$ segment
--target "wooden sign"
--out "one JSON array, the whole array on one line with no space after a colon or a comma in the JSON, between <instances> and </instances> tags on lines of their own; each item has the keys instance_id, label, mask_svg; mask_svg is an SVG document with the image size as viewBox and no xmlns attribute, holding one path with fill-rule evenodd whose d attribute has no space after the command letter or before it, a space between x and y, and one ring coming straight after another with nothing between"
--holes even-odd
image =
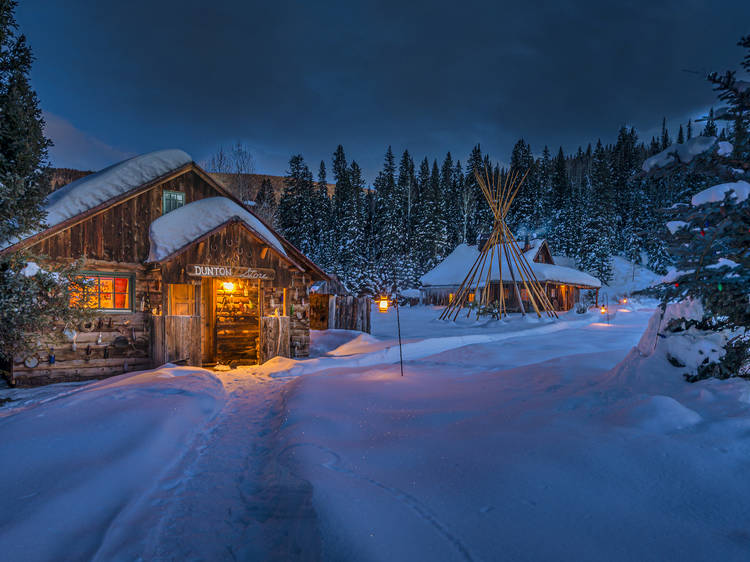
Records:
<instances>
[{"instance_id":1,"label":"wooden sign","mask_svg":"<svg viewBox=\"0 0 750 562\"><path fill-rule=\"evenodd\" d=\"M202 277L229 277L250 279L263 280L271 280L275 279L275 270L264 268L257 268L229 266L191 264L187 266L186 272L189 276Z\"/></svg>"}]
</instances>

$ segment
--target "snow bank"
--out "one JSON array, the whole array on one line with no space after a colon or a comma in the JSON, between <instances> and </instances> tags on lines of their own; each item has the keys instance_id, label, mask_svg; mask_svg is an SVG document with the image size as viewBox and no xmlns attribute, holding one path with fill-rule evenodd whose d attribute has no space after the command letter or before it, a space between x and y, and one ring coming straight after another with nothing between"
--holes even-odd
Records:
<instances>
[{"instance_id":1,"label":"snow bank","mask_svg":"<svg viewBox=\"0 0 750 562\"><path fill-rule=\"evenodd\" d=\"M261 221L248 211L226 197L212 197L190 203L156 219L151 224L149 232L151 243L148 262L157 262L163 260L231 219L239 219L262 240L282 255L286 253L281 243Z\"/></svg>"},{"instance_id":2,"label":"snow bank","mask_svg":"<svg viewBox=\"0 0 750 562\"><path fill-rule=\"evenodd\" d=\"M0 551L7 560L115 559L119 546L137 538L128 535L134 531L130 524L139 519L143 510L159 511L159 505L143 505L142 499L158 482L160 476L188 450L194 438L220 410L226 398L222 383L209 372L198 368L165 366L157 370L127 374L84 386L62 395L26 408L13 410L0 419L0 496L3 508L0 512Z\"/></svg>"},{"instance_id":3,"label":"snow bank","mask_svg":"<svg viewBox=\"0 0 750 562\"><path fill-rule=\"evenodd\" d=\"M747 181L739 180L741 181L719 184L702 191L693 196L691 202L693 206L697 206L709 203L714 203L723 201L726 193L733 189L733 193L732 197L739 203L747 199L750 195L750 185Z\"/></svg>"},{"instance_id":4,"label":"snow bank","mask_svg":"<svg viewBox=\"0 0 750 562\"><path fill-rule=\"evenodd\" d=\"M586 325L553 335L539 334L501 343L488 341L437 353L406 364L403 379L397 366L382 365L330 370L298 379L288 387L279 444L274 457L289 472L309 483L323 549L320 558L335 560L673 560L746 560L749 542L745 524L750 483L744 476L750 451L750 405L746 402L750 383L743 381L709 381L695 385L685 384L678 370L663 361L656 372L661 386L609 378L607 370L626 355L645 325L648 313L620 314L611 325Z\"/></svg>"},{"instance_id":5,"label":"snow bank","mask_svg":"<svg viewBox=\"0 0 750 562\"><path fill-rule=\"evenodd\" d=\"M646 159L642 166L643 171L648 172L656 168L662 168L678 162L685 164L690 163L696 156L713 149L717 144L717 137L698 136L693 138L682 144L675 144L655 155ZM720 144L719 149L725 151L727 147ZM729 150L731 154L731 144L725 143L729 145Z\"/></svg>"},{"instance_id":6,"label":"snow bank","mask_svg":"<svg viewBox=\"0 0 750 562\"><path fill-rule=\"evenodd\" d=\"M477 247L461 243L445 260L421 278L421 282L424 286L443 287L450 287L460 285L479 256L479 251ZM538 249L538 245L524 253L524 257L539 281L555 282L593 287L600 287L601 283L597 278L577 270L553 264L540 263L532 261ZM500 269L502 267L502 278L506 280L510 279L510 266L503 252L501 259L501 265L498 266L497 253L495 253L491 265L492 269L491 280L496 281L501 278ZM479 281L479 286L484 287L491 254L487 256L487 260L484 265L484 272ZM511 258L513 265L513 272L517 279L521 278L515 266L515 260Z\"/></svg>"},{"instance_id":7,"label":"snow bank","mask_svg":"<svg viewBox=\"0 0 750 562\"><path fill-rule=\"evenodd\" d=\"M612 256L612 277L608 284L600 292L600 302L602 302L605 295L609 296L610 301L614 298L626 295L630 295L635 292L652 286L662 281L660 275L641 265L635 264L621 256Z\"/></svg>"},{"instance_id":8,"label":"snow bank","mask_svg":"<svg viewBox=\"0 0 750 562\"><path fill-rule=\"evenodd\" d=\"M670 233L673 234L678 230L689 225L689 223L682 221L669 221L665 224Z\"/></svg>"}]
</instances>

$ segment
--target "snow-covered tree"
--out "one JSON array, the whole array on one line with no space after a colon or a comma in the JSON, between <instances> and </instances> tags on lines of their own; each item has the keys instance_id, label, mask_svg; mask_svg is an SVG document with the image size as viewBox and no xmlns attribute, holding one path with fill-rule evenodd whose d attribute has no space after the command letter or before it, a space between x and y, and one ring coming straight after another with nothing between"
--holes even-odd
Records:
<instances>
[{"instance_id":1,"label":"snow-covered tree","mask_svg":"<svg viewBox=\"0 0 750 562\"><path fill-rule=\"evenodd\" d=\"M46 172L47 162L47 150L51 143L44 135L44 123L36 94L29 84L29 73L34 58L24 36L19 33L14 15L15 1L0 2L0 209L0 248L43 227L46 216L43 203L49 189ZM85 310L70 306L71 295L83 288L77 275L76 265L40 268L34 262L35 256L22 251L0 255L0 370L16 355L36 348L39 342L29 334L56 334L52 327L57 323L76 323L87 315Z\"/></svg>"}]
</instances>

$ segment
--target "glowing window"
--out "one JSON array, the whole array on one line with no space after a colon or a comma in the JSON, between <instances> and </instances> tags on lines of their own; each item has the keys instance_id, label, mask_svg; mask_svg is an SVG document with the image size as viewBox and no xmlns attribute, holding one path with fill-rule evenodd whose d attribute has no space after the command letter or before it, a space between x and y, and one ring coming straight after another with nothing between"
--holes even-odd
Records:
<instances>
[{"instance_id":1,"label":"glowing window","mask_svg":"<svg viewBox=\"0 0 750 562\"><path fill-rule=\"evenodd\" d=\"M71 292L70 302L71 306L81 306L87 308L106 310L131 310L131 278L127 276L120 276L113 274L89 274L81 279L83 285Z\"/></svg>"},{"instance_id":2,"label":"glowing window","mask_svg":"<svg viewBox=\"0 0 750 562\"><path fill-rule=\"evenodd\" d=\"M470 293L468 297L469 302L474 302L475 298L475 294L474 293Z\"/></svg>"}]
</instances>

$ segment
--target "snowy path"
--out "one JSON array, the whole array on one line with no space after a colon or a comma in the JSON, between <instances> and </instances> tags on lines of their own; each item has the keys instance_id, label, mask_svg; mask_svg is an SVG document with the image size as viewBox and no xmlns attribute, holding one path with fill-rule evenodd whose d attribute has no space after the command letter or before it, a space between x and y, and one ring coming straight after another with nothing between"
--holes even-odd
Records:
<instances>
[{"instance_id":1,"label":"snowy path","mask_svg":"<svg viewBox=\"0 0 750 562\"><path fill-rule=\"evenodd\" d=\"M563 560L747 560L750 553L749 503L750 485L743 476L750 467L750 385L744 381L687 385L665 360L650 377L664 383L647 384L609 371L629 354L644 330L651 311L620 313L613 323L573 327L553 334L526 334L505 341L479 343L447 350L407 363L403 380L394 365L318 373L295 380L287 405L280 454L296 474L311 482L325 560Z\"/></svg>"},{"instance_id":2,"label":"snowy path","mask_svg":"<svg viewBox=\"0 0 750 562\"><path fill-rule=\"evenodd\" d=\"M281 421L280 415L283 404L283 383L274 379L243 376L228 372L219 374L230 397L218 420L195 449L195 454L174 474L174 480L163 483L164 497L156 500L163 504L163 511L144 549L144 559L182 560L217 560L306 559L300 555L304 547L311 560L318 558L317 551L308 547L317 543L314 513L311 506L309 484L295 477L276 464L272 451L274 433Z\"/></svg>"},{"instance_id":3,"label":"snowy path","mask_svg":"<svg viewBox=\"0 0 750 562\"><path fill-rule=\"evenodd\" d=\"M652 311L621 309L609 324L572 315L554 323L518 319L503 324L459 326L428 322L434 310L405 310L405 377L400 377L393 339L393 316L376 316L375 337L333 331L316 335L317 358L301 361L276 359L263 366L212 374L199 369L173 368L95 383L0 418L0 448L5 445L3 496L10 509L0 515L0 550L28 560L84 559L103 560L597 560L746 560L750 551L750 480L750 383L740 380L687 384L662 356L645 360L633 352ZM25 452L8 437L22 431L27 435Z\"/></svg>"}]
</instances>

